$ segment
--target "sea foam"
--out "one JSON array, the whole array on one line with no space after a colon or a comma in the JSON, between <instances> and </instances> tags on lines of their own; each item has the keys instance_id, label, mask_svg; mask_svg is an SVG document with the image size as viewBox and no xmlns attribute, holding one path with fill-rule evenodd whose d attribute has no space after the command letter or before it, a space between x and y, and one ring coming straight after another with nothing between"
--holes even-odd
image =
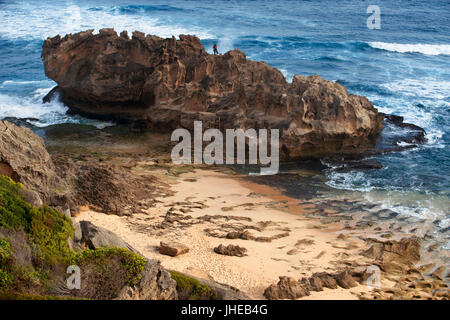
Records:
<instances>
[{"instance_id":1,"label":"sea foam","mask_svg":"<svg viewBox=\"0 0 450 320\"><path fill-rule=\"evenodd\" d=\"M374 42L369 42L369 45L374 48L389 51L401 53L421 53L427 55L450 55L450 45L446 44L404 44L396 43Z\"/></svg>"}]
</instances>

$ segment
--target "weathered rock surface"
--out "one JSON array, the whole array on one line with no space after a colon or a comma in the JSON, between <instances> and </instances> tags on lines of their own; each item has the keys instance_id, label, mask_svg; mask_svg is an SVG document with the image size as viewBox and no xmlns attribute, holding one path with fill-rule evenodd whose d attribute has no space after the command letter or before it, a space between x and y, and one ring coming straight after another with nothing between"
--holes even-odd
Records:
<instances>
[{"instance_id":1,"label":"weathered rock surface","mask_svg":"<svg viewBox=\"0 0 450 320\"><path fill-rule=\"evenodd\" d=\"M315 273L311 276L312 277L299 279L298 281L291 277L281 276L279 282L268 287L264 292L264 296L268 299L272 300L285 299L296 299L310 295L311 291L323 291L323 288L335 289L341 287L347 289L357 286L358 284L356 280L363 281L364 277L358 274L355 279L353 273L348 270L344 270L333 274L325 272Z\"/></svg>"},{"instance_id":2,"label":"weathered rock surface","mask_svg":"<svg viewBox=\"0 0 450 320\"><path fill-rule=\"evenodd\" d=\"M242 257L246 255L247 250L246 248L231 244L227 246L220 244L220 245L214 248L214 252L215 252L222 255L235 256Z\"/></svg>"},{"instance_id":3,"label":"weathered rock surface","mask_svg":"<svg viewBox=\"0 0 450 320\"><path fill-rule=\"evenodd\" d=\"M74 233L74 242L76 246L87 249L95 249L103 247L111 247L124 248L137 253L139 252L114 233L104 228L96 226L88 221L81 221L74 225L75 232Z\"/></svg>"},{"instance_id":4,"label":"weathered rock surface","mask_svg":"<svg viewBox=\"0 0 450 320\"><path fill-rule=\"evenodd\" d=\"M142 277L138 284L132 287L128 286L124 287L117 296L117 299L124 300L176 300L178 297L176 289L176 282L171 277L170 273L162 267L159 261L155 260L148 260L146 265L142 273Z\"/></svg>"},{"instance_id":5,"label":"weathered rock surface","mask_svg":"<svg viewBox=\"0 0 450 320\"><path fill-rule=\"evenodd\" d=\"M392 240L386 241L377 241L366 251L362 254L367 257L372 258L378 263L383 271L391 273L402 273L408 268L414 266L414 264L420 260L420 240L416 238L406 238L399 241Z\"/></svg>"},{"instance_id":6,"label":"weathered rock surface","mask_svg":"<svg viewBox=\"0 0 450 320\"><path fill-rule=\"evenodd\" d=\"M28 190L24 190L22 195L27 201L36 206L40 206L44 200L49 205L60 205L63 199L65 184L56 173L54 164L44 145L43 140L28 128L20 127L5 121L0 121L0 174L8 176L14 181L22 183Z\"/></svg>"},{"instance_id":7,"label":"weathered rock surface","mask_svg":"<svg viewBox=\"0 0 450 320\"><path fill-rule=\"evenodd\" d=\"M80 204L89 205L92 209L109 214L123 215L127 215L147 209L154 204L154 198L158 185L158 181L154 176L146 174L139 175L119 167L97 164L92 164L75 166L74 176L70 178L75 187L73 192L79 203Z\"/></svg>"},{"instance_id":8,"label":"weathered rock surface","mask_svg":"<svg viewBox=\"0 0 450 320\"><path fill-rule=\"evenodd\" d=\"M174 257L183 254L188 253L189 249L186 245L176 242L165 242L161 241L158 250L161 254L168 255Z\"/></svg>"},{"instance_id":9,"label":"weathered rock surface","mask_svg":"<svg viewBox=\"0 0 450 320\"><path fill-rule=\"evenodd\" d=\"M292 83L288 83L280 71L262 62L248 60L242 51L232 50L223 55L199 55L200 50L206 51L197 37L186 35L165 39L135 31L130 40L126 32L122 32L119 37L113 29L102 29L97 35L91 30L47 39L43 45L42 57L47 76L57 82L63 102L69 106L72 112L92 117L131 121L141 121L149 125L167 128L184 127L192 130L194 120L203 120L203 128L256 128L279 128L281 137L281 158L317 156L343 151L352 152L358 151L370 145L381 130L382 117L367 98L349 94L342 85L324 80L317 76L304 77L298 75L294 76Z\"/></svg>"},{"instance_id":10,"label":"weathered rock surface","mask_svg":"<svg viewBox=\"0 0 450 320\"><path fill-rule=\"evenodd\" d=\"M264 292L264 296L268 299L272 300L287 299L297 299L309 295L309 291L303 286L298 281L291 277L281 276L279 281L276 285L274 284L268 287Z\"/></svg>"}]
</instances>

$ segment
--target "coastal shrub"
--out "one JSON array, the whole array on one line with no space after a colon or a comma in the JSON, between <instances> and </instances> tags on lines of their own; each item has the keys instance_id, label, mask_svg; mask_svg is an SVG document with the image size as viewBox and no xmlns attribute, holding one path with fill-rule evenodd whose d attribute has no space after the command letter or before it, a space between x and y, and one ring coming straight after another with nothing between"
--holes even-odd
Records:
<instances>
[{"instance_id":1,"label":"coastal shrub","mask_svg":"<svg viewBox=\"0 0 450 320\"><path fill-rule=\"evenodd\" d=\"M66 259L71 255L71 251L68 245L68 239L73 236L73 227L70 219L65 216L60 212L45 205L40 208L33 207L22 199L19 192L23 187L20 183L16 183L6 176L0 176L0 226L7 228L17 229L21 227L29 234L31 239L39 248L45 258L51 261L60 261Z\"/></svg>"},{"instance_id":2,"label":"coastal shrub","mask_svg":"<svg viewBox=\"0 0 450 320\"><path fill-rule=\"evenodd\" d=\"M177 292L180 300L214 300L218 299L217 293L209 286L206 284L201 284L199 280L189 277L181 273L174 271L170 271L171 277L176 281L177 285Z\"/></svg>"},{"instance_id":3,"label":"coastal shrub","mask_svg":"<svg viewBox=\"0 0 450 320\"><path fill-rule=\"evenodd\" d=\"M10 266L12 260L12 256L11 245L8 239L0 239L0 289L5 287L9 287L12 283L14 281L14 277L8 270Z\"/></svg>"},{"instance_id":4,"label":"coastal shrub","mask_svg":"<svg viewBox=\"0 0 450 320\"><path fill-rule=\"evenodd\" d=\"M0 239L0 266L2 266L11 258L12 254L10 241L7 239Z\"/></svg>"},{"instance_id":5,"label":"coastal shrub","mask_svg":"<svg viewBox=\"0 0 450 320\"><path fill-rule=\"evenodd\" d=\"M93 264L104 270L108 267L110 260L117 260L126 272L126 281L130 286L134 286L141 280L142 276L141 272L142 272L146 264L146 259L124 248L98 248L93 250L85 250L74 254L71 259L71 263L81 267L89 263Z\"/></svg>"}]
</instances>

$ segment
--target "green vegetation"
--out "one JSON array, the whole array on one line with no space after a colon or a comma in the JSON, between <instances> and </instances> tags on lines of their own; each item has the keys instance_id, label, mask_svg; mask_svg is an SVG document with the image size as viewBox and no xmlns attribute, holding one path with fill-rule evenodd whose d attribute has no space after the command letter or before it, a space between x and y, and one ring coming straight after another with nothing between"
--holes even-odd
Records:
<instances>
[{"instance_id":1,"label":"green vegetation","mask_svg":"<svg viewBox=\"0 0 450 320\"><path fill-rule=\"evenodd\" d=\"M0 239L0 288L8 286L10 286L14 280L14 279L13 275L9 273L6 269L10 265L13 253L12 253L11 249L11 245L8 239Z\"/></svg>"},{"instance_id":2,"label":"green vegetation","mask_svg":"<svg viewBox=\"0 0 450 320\"><path fill-rule=\"evenodd\" d=\"M95 250L86 250L79 252L75 252L69 248L69 239L73 237L74 231L71 220L56 210L44 205L40 208L36 208L24 201L20 195L23 187L20 183L16 183L6 176L0 176L0 299L42 300L65 299L71 299L67 296L59 297L49 293L54 291L55 285L54 280L65 276L64 272L68 265L75 264L81 267L89 263L88 269L93 265L94 279L100 279L100 283L106 286L123 285L123 280L131 286L138 283L142 276L141 273L146 264L146 259L130 251L120 248L99 248ZM110 269L114 272L101 280L105 270ZM11 235L10 240L1 234ZM28 257L31 251L32 257ZM114 267L110 268L112 262Z\"/></svg>"},{"instance_id":3,"label":"green vegetation","mask_svg":"<svg viewBox=\"0 0 450 320\"><path fill-rule=\"evenodd\" d=\"M82 266L87 263L93 263L99 266L107 266L107 261L112 258L114 259L118 259L127 272L127 283L131 286L136 285L140 280L142 276L141 274L146 264L146 259L124 248L98 248L94 250L84 250L73 255L71 259L71 264L75 264L81 267Z\"/></svg>"},{"instance_id":4,"label":"green vegetation","mask_svg":"<svg viewBox=\"0 0 450 320\"><path fill-rule=\"evenodd\" d=\"M9 229L16 229L23 228L30 236L32 241L37 245L45 259L53 261L55 259L60 261L70 256L71 252L68 246L68 239L73 236L73 228L70 219L65 216L58 211L46 206L39 208L34 208L20 197L19 190L24 186L14 182L9 178L4 176L0 176L0 226Z\"/></svg>"},{"instance_id":5,"label":"green vegetation","mask_svg":"<svg viewBox=\"0 0 450 320\"><path fill-rule=\"evenodd\" d=\"M180 299L185 300L214 300L218 299L217 293L210 287L206 284L202 284L196 279L187 276L181 273L174 271L170 271L171 277L176 281L177 285L177 291Z\"/></svg>"}]
</instances>

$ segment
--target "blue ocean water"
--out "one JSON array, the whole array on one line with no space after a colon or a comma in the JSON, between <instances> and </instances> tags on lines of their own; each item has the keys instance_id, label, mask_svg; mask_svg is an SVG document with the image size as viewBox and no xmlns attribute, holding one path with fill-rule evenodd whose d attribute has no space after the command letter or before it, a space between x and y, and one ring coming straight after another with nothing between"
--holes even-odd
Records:
<instances>
[{"instance_id":1,"label":"blue ocean water","mask_svg":"<svg viewBox=\"0 0 450 320\"><path fill-rule=\"evenodd\" d=\"M40 57L42 41L48 37L94 28L113 27L118 31L137 30L165 37L181 34L194 34L200 37L208 50L217 42L221 53L238 47L251 59L262 60L281 70L289 81L295 74L309 75L317 74L326 79L340 82L352 93L365 95L383 112L404 116L405 121L419 125L426 130L428 142L418 149L374 157L384 165L382 170L344 173L327 172L327 185L337 189L355 190L371 201L377 201L404 214L438 219L443 228L449 227L450 199L450 28L450 1L409 0L389 1L276 0L150 1L46 1L0 1L0 119L8 116L37 118L34 124L40 126L66 122L83 122L102 125L86 119L65 115L66 107L57 102L43 105L41 99L55 83L45 77ZM368 29L366 22L370 15L366 12L368 5L378 5L381 12L381 30Z\"/></svg>"}]
</instances>

